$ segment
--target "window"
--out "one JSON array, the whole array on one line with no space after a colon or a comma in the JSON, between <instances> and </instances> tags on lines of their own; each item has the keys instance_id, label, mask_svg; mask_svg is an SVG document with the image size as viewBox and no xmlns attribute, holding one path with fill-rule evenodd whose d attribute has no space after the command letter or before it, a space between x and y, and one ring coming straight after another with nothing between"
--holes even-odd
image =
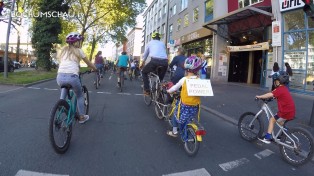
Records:
<instances>
[{"instance_id":1,"label":"window","mask_svg":"<svg viewBox=\"0 0 314 176\"><path fill-rule=\"evenodd\" d=\"M172 34L173 30L173 26L172 23L169 27L169 39L171 39Z\"/></svg>"},{"instance_id":2,"label":"window","mask_svg":"<svg viewBox=\"0 0 314 176\"><path fill-rule=\"evenodd\" d=\"M261 2L265 1L263 0L238 0L239 8L241 8L255 4Z\"/></svg>"},{"instance_id":3,"label":"window","mask_svg":"<svg viewBox=\"0 0 314 176\"><path fill-rule=\"evenodd\" d=\"M193 22L197 22L199 17L199 8L198 7L194 9L193 12Z\"/></svg>"},{"instance_id":4,"label":"window","mask_svg":"<svg viewBox=\"0 0 314 176\"><path fill-rule=\"evenodd\" d=\"M187 13L184 17L184 27L187 27L189 24L189 15Z\"/></svg>"},{"instance_id":5,"label":"window","mask_svg":"<svg viewBox=\"0 0 314 176\"><path fill-rule=\"evenodd\" d=\"M161 34L164 34L165 32L165 24L162 24L161 30Z\"/></svg>"},{"instance_id":6,"label":"window","mask_svg":"<svg viewBox=\"0 0 314 176\"><path fill-rule=\"evenodd\" d=\"M171 7L169 10L170 17L172 17L172 15L173 11L172 13L173 9Z\"/></svg>"},{"instance_id":7,"label":"window","mask_svg":"<svg viewBox=\"0 0 314 176\"><path fill-rule=\"evenodd\" d=\"M182 11L187 8L188 4L188 0L181 0L181 11Z\"/></svg>"},{"instance_id":8,"label":"window","mask_svg":"<svg viewBox=\"0 0 314 176\"><path fill-rule=\"evenodd\" d=\"M165 5L163 6L164 14L168 13L167 12L167 5Z\"/></svg>"},{"instance_id":9,"label":"window","mask_svg":"<svg viewBox=\"0 0 314 176\"><path fill-rule=\"evenodd\" d=\"M181 27L181 23L182 21L180 17L177 21L177 31L180 31Z\"/></svg>"},{"instance_id":10,"label":"window","mask_svg":"<svg viewBox=\"0 0 314 176\"><path fill-rule=\"evenodd\" d=\"M158 13L158 18L161 18L161 8Z\"/></svg>"},{"instance_id":11,"label":"window","mask_svg":"<svg viewBox=\"0 0 314 176\"><path fill-rule=\"evenodd\" d=\"M213 19L213 0L207 0L205 3L205 22L207 22Z\"/></svg>"},{"instance_id":12,"label":"window","mask_svg":"<svg viewBox=\"0 0 314 176\"><path fill-rule=\"evenodd\" d=\"M173 15L177 14L176 13L176 5L174 5L173 8Z\"/></svg>"}]
</instances>

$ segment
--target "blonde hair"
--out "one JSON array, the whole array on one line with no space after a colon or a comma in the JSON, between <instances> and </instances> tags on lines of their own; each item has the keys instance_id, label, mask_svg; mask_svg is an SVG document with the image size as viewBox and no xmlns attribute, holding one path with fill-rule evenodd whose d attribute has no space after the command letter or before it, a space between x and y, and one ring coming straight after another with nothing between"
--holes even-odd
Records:
<instances>
[{"instance_id":1,"label":"blonde hair","mask_svg":"<svg viewBox=\"0 0 314 176\"><path fill-rule=\"evenodd\" d=\"M79 42L74 42L76 43L70 44L68 45L63 47L61 50L62 51L58 53L58 57L57 57L60 62L62 58L66 60L68 59L70 60L74 60L79 63L80 59L80 54L81 56L79 48L76 46L79 45Z\"/></svg>"}]
</instances>

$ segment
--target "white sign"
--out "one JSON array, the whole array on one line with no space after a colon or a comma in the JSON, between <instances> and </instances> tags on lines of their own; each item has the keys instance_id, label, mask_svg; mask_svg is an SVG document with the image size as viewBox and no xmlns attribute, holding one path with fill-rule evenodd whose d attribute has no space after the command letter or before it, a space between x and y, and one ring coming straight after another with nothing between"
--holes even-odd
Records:
<instances>
[{"instance_id":1,"label":"white sign","mask_svg":"<svg viewBox=\"0 0 314 176\"><path fill-rule=\"evenodd\" d=\"M214 96L210 80L208 79L188 79L186 80L187 86L188 96Z\"/></svg>"},{"instance_id":2,"label":"white sign","mask_svg":"<svg viewBox=\"0 0 314 176\"><path fill-rule=\"evenodd\" d=\"M236 52L249 51L264 50L268 50L269 48L269 43L267 42L264 42L260 43L251 45L235 46L227 46L228 51L231 52Z\"/></svg>"},{"instance_id":3,"label":"white sign","mask_svg":"<svg viewBox=\"0 0 314 176\"><path fill-rule=\"evenodd\" d=\"M272 24L272 46L281 46L281 25L280 21L273 21Z\"/></svg>"},{"instance_id":4,"label":"white sign","mask_svg":"<svg viewBox=\"0 0 314 176\"><path fill-rule=\"evenodd\" d=\"M279 0L280 12L281 10L281 12L290 10L303 7L305 5L303 1L301 0Z\"/></svg>"}]
</instances>

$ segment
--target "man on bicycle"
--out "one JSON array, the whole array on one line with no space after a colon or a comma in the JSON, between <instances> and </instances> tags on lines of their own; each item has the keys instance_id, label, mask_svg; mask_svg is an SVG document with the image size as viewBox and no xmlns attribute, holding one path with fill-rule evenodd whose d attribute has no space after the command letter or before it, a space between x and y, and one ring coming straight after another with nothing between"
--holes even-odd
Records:
<instances>
[{"instance_id":1,"label":"man on bicycle","mask_svg":"<svg viewBox=\"0 0 314 176\"><path fill-rule=\"evenodd\" d=\"M162 81L164 77L168 67L168 60L166 51L166 47L164 43L160 41L160 35L157 31L152 34L152 40L148 43L143 56L143 61L140 67L141 69L142 67L142 73L144 85L144 95L148 95L150 94L149 81L148 74L151 72L155 71L157 67L161 66L163 68L159 71L158 75L161 82ZM145 63L148 58L151 60L147 63Z\"/></svg>"},{"instance_id":2,"label":"man on bicycle","mask_svg":"<svg viewBox=\"0 0 314 176\"><path fill-rule=\"evenodd\" d=\"M119 57L118 56L117 65L115 66L119 67L118 71L118 75L120 75L120 72L123 71L123 72L127 70L128 63L130 65L131 65L130 62L129 57L125 51L123 51ZM118 87L122 86L121 85L120 76L118 76Z\"/></svg>"}]
</instances>

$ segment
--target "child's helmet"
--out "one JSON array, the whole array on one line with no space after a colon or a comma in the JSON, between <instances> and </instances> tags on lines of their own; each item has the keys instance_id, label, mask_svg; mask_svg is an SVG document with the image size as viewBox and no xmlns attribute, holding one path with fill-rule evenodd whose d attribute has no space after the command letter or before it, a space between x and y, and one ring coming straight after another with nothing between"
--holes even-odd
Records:
<instances>
[{"instance_id":1,"label":"child's helmet","mask_svg":"<svg viewBox=\"0 0 314 176\"><path fill-rule=\"evenodd\" d=\"M289 82L289 74L285 71L279 71L279 75L274 78L274 80L279 80L280 84L288 84Z\"/></svg>"},{"instance_id":2,"label":"child's helmet","mask_svg":"<svg viewBox=\"0 0 314 176\"><path fill-rule=\"evenodd\" d=\"M189 71L195 73L201 69L202 64L202 60L199 58L195 56L191 56L189 57L185 60L184 67Z\"/></svg>"},{"instance_id":3,"label":"child's helmet","mask_svg":"<svg viewBox=\"0 0 314 176\"><path fill-rule=\"evenodd\" d=\"M79 41L83 40L83 36L77 32L73 32L69 33L66 37L66 43L67 43L71 44L76 42Z\"/></svg>"}]
</instances>

